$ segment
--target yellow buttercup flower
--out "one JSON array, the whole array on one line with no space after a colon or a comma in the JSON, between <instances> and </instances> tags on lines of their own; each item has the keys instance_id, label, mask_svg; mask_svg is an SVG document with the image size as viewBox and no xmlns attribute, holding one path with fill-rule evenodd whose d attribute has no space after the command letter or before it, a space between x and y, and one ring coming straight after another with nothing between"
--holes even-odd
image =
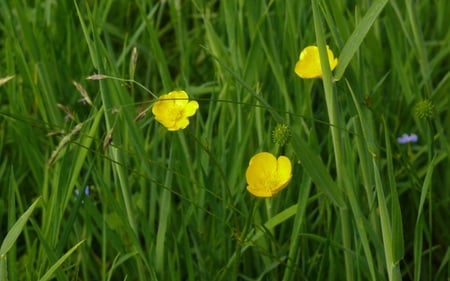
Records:
<instances>
[{"instance_id":1,"label":"yellow buttercup flower","mask_svg":"<svg viewBox=\"0 0 450 281\"><path fill-rule=\"evenodd\" d=\"M173 91L165 95L160 96L158 100L153 104L152 108L152 112L155 117L155 119L168 129L170 131L174 131L186 128L189 124L189 119L187 118L194 115L199 107L198 103L195 101L189 101L189 97L185 91Z\"/></svg>"},{"instance_id":2,"label":"yellow buttercup flower","mask_svg":"<svg viewBox=\"0 0 450 281\"><path fill-rule=\"evenodd\" d=\"M310 78L322 78L322 70L320 62L320 58L318 48L317 46L309 46L301 51L298 62L296 64L295 69L295 73L301 78L309 79ZM327 44L327 52L329 61L330 69L334 70L338 63L338 59L334 57L333 53Z\"/></svg>"},{"instance_id":3,"label":"yellow buttercup flower","mask_svg":"<svg viewBox=\"0 0 450 281\"><path fill-rule=\"evenodd\" d=\"M256 197L271 197L275 195L280 191L287 186L291 179L292 175L292 166L290 160L285 156L276 157L270 153L266 152L261 152L252 157L246 172L247 190Z\"/></svg>"}]
</instances>

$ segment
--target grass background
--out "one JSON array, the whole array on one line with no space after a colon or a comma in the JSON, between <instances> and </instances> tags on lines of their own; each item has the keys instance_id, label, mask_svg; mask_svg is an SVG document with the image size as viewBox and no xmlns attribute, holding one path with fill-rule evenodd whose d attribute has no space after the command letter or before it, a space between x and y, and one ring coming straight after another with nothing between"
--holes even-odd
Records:
<instances>
[{"instance_id":1,"label":"grass background","mask_svg":"<svg viewBox=\"0 0 450 281\"><path fill-rule=\"evenodd\" d=\"M450 37L448 30L449 1L258 1L93 1L17 1L0 2L0 78L14 77L0 86L0 279L17 280L429 280L450 280L449 147ZM288 156L293 163L293 177L288 187L272 199L253 198L245 189L245 172L250 158L260 150ZM170 133L149 114L135 120L159 95L181 88L201 105L187 129ZM324 79L302 80L292 71L302 48L316 43L322 49L326 41L341 62L332 77L324 72ZM281 148L272 143L272 129L279 123L287 124L292 132L291 144ZM420 119L414 109L423 99L433 103L433 115ZM404 133L417 133L419 142L400 146L395 139ZM92 100L92 105L79 102L82 97L72 81L84 88ZM96 72L113 77L97 81L85 79ZM90 186L90 195L75 196L75 189L82 195L85 186Z\"/></svg>"}]
</instances>

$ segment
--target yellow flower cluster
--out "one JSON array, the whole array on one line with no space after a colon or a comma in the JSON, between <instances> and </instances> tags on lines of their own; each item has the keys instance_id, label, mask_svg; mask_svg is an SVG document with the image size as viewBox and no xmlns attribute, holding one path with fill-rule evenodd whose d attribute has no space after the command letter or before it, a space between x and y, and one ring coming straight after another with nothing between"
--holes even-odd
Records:
<instances>
[{"instance_id":1,"label":"yellow flower cluster","mask_svg":"<svg viewBox=\"0 0 450 281\"><path fill-rule=\"evenodd\" d=\"M273 154L266 152L259 152L251 158L246 172L247 190L256 197L272 197L282 190L288 185L292 177L292 164L288 157L280 155L277 159ZM186 128L189 124L189 118L195 114L199 107L197 101L190 101L188 95L185 91L173 91L165 95L160 96L156 102L152 105L152 112L156 120L170 131L175 131ZM308 46L301 51L298 61L295 66L295 72L299 77L307 79L317 78L321 78L323 74L318 50L317 46ZM338 59L333 54L328 45L326 46L330 69L334 70L338 63Z\"/></svg>"}]
</instances>

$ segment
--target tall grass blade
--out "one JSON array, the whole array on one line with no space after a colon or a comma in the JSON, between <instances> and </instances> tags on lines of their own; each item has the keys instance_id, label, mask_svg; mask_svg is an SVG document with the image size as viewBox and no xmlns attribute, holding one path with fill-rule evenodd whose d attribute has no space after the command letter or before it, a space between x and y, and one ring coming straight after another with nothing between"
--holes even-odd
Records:
<instances>
[{"instance_id":1,"label":"tall grass blade","mask_svg":"<svg viewBox=\"0 0 450 281\"><path fill-rule=\"evenodd\" d=\"M78 247L82 245L85 241L86 240L83 240L81 241L75 245L70 249L59 259L51 266L48 270L39 280L40 281L45 281L49 280L53 278L53 273L63 264L65 260L67 260L74 251L78 249Z\"/></svg>"},{"instance_id":2,"label":"tall grass blade","mask_svg":"<svg viewBox=\"0 0 450 281\"><path fill-rule=\"evenodd\" d=\"M351 35L347 40L339 56L339 62L334 72L335 76L334 75L335 80L340 80L343 76L347 67L363 41L371 27L388 2L388 0L380 0L373 2L371 6L364 17L362 18L360 23L356 27Z\"/></svg>"},{"instance_id":3,"label":"tall grass blade","mask_svg":"<svg viewBox=\"0 0 450 281\"><path fill-rule=\"evenodd\" d=\"M1 245L0 248L0 258L4 257L13 245L21 233L31 215L39 202L40 202L41 198L39 197L19 218L9 231L3 240Z\"/></svg>"}]
</instances>

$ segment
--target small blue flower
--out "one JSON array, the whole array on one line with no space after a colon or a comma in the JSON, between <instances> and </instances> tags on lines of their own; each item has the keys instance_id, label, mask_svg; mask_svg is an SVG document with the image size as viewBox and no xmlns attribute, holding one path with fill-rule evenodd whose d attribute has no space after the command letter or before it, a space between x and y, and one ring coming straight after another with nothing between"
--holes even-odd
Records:
<instances>
[{"instance_id":1,"label":"small blue flower","mask_svg":"<svg viewBox=\"0 0 450 281\"><path fill-rule=\"evenodd\" d=\"M90 190L89 186L87 186L84 188L84 192L85 196L88 196L90 194ZM76 189L74 190L75 194L76 197L80 196L80 193L78 189ZM84 204L84 200L82 200L81 203Z\"/></svg>"},{"instance_id":2,"label":"small blue flower","mask_svg":"<svg viewBox=\"0 0 450 281\"><path fill-rule=\"evenodd\" d=\"M418 141L418 136L415 134L413 134L409 135L405 133L400 137L397 138L397 141L399 144L414 143Z\"/></svg>"}]
</instances>

